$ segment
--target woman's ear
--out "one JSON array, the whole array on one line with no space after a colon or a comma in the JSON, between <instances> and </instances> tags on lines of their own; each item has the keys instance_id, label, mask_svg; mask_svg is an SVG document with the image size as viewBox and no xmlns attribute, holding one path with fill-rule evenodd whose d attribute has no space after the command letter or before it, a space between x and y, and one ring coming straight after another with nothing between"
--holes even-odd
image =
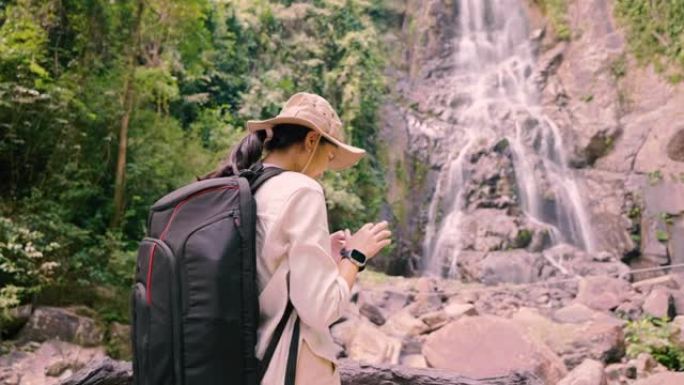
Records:
<instances>
[{"instance_id":1,"label":"woman's ear","mask_svg":"<svg viewBox=\"0 0 684 385\"><path fill-rule=\"evenodd\" d=\"M307 134L305 138L305 152L309 152L313 151L316 144L317 139L320 134L313 130L312 130L307 133Z\"/></svg>"}]
</instances>

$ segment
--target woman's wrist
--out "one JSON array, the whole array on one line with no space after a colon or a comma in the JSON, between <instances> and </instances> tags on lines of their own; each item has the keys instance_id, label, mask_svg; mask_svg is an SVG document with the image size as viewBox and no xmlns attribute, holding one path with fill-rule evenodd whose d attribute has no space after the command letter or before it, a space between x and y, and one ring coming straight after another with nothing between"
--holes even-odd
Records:
<instances>
[{"instance_id":1,"label":"woman's wrist","mask_svg":"<svg viewBox=\"0 0 684 385\"><path fill-rule=\"evenodd\" d=\"M341 261L340 259L340 264L345 264L343 265L353 267L356 272L359 272L360 270L359 266L358 266L348 259L349 258L342 257Z\"/></svg>"},{"instance_id":2,"label":"woman's wrist","mask_svg":"<svg viewBox=\"0 0 684 385\"><path fill-rule=\"evenodd\" d=\"M346 249L348 248L341 248L340 253L344 259L346 259L353 264L358 267L359 271L364 271L365 267L368 260L367 256L359 250L354 248Z\"/></svg>"},{"instance_id":3,"label":"woman's wrist","mask_svg":"<svg viewBox=\"0 0 684 385\"><path fill-rule=\"evenodd\" d=\"M342 258L338 263L338 269L340 274L344 279L347 283L350 290L353 286L359 271L358 267L346 258Z\"/></svg>"}]
</instances>

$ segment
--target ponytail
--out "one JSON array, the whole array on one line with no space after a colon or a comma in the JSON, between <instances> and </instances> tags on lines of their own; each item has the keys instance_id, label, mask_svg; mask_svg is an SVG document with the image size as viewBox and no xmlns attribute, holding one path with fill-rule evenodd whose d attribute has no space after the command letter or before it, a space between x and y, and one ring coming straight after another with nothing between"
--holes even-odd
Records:
<instances>
[{"instance_id":1,"label":"ponytail","mask_svg":"<svg viewBox=\"0 0 684 385\"><path fill-rule=\"evenodd\" d=\"M240 170L246 169L250 167L255 163L260 160L263 153L265 134L264 130L255 133L251 133L242 138L233 148L226 159L213 171L201 177L198 177L197 180L202 180L206 179L238 175Z\"/></svg>"}]
</instances>

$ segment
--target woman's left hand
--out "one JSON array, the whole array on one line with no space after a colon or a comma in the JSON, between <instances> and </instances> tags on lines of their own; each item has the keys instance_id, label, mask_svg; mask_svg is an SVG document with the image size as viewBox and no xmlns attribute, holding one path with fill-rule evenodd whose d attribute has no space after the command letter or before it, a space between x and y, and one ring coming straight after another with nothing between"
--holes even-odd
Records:
<instances>
[{"instance_id":1,"label":"woman's left hand","mask_svg":"<svg viewBox=\"0 0 684 385\"><path fill-rule=\"evenodd\" d=\"M341 261L341 256L340 251L344 246L346 242L347 238L350 234L350 232L347 228L347 230L340 230L330 235L331 250L333 258L337 262Z\"/></svg>"}]
</instances>

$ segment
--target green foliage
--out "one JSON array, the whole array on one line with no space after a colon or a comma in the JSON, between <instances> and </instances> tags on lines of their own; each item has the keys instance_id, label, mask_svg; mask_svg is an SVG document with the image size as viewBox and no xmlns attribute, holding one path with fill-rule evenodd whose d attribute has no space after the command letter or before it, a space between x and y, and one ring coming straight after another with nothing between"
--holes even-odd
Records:
<instances>
[{"instance_id":1,"label":"green foliage","mask_svg":"<svg viewBox=\"0 0 684 385\"><path fill-rule=\"evenodd\" d=\"M660 242L664 243L668 242L669 238L669 236L667 232L663 230L658 229L657 231L656 229L656 239Z\"/></svg>"},{"instance_id":2,"label":"green foliage","mask_svg":"<svg viewBox=\"0 0 684 385\"><path fill-rule=\"evenodd\" d=\"M387 0L250 1L172 0L12 0L0 7L0 215L30 226L29 234L40 234L40 244L60 246L42 251L53 265L54 277L48 282L19 271L15 286L3 286L3 298L14 298L8 307L49 283L51 291L79 301L78 295L94 286L127 288L131 282L135 249L144 232L149 206L158 198L213 168L245 133L243 128L245 120L274 116L290 95L298 90L319 93L331 101L344 122L347 140L368 150L368 155L355 169L332 173L324 177L332 228L352 228L377 219L385 194L383 167L377 145L377 111L385 93L383 53L378 31L400 25L400 11ZM120 127L128 120L123 219L121 225L110 229ZM115 305L105 318L113 320L126 320ZM58 300L43 291L43 300Z\"/></svg>"},{"instance_id":3,"label":"green foliage","mask_svg":"<svg viewBox=\"0 0 684 385\"><path fill-rule=\"evenodd\" d=\"M610 69L611 73L615 79L619 79L625 76L627 71L627 62L626 55L622 54L611 62Z\"/></svg>"},{"instance_id":4,"label":"green foliage","mask_svg":"<svg viewBox=\"0 0 684 385\"><path fill-rule=\"evenodd\" d=\"M658 184L663 181L663 176L661 171L659 170L654 170L656 171L649 172L647 175L649 184L653 186Z\"/></svg>"},{"instance_id":5,"label":"green foliage","mask_svg":"<svg viewBox=\"0 0 684 385\"><path fill-rule=\"evenodd\" d=\"M507 150L508 150L510 146L510 142L507 138L503 138L497 142L493 148L494 151L498 153L503 153Z\"/></svg>"},{"instance_id":6,"label":"green foliage","mask_svg":"<svg viewBox=\"0 0 684 385\"><path fill-rule=\"evenodd\" d=\"M0 216L0 281L2 285L0 289L0 325L7 316L7 310L23 303L33 294L38 292L51 281L54 271L58 264L49 259L49 254L61 246L53 242L46 242L44 235L39 232L31 230L14 222L8 218Z\"/></svg>"},{"instance_id":7,"label":"green foliage","mask_svg":"<svg viewBox=\"0 0 684 385\"><path fill-rule=\"evenodd\" d=\"M558 40L571 40L572 34L567 17L567 0L534 0L542 9L547 16L555 33Z\"/></svg>"},{"instance_id":8,"label":"green foliage","mask_svg":"<svg viewBox=\"0 0 684 385\"><path fill-rule=\"evenodd\" d=\"M668 79L674 83L681 81L684 75L684 0L655 1L645 0L617 0L615 6L615 11L617 15L627 27L629 44L638 61L643 64L652 63L658 71L665 72Z\"/></svg>"},{"instance_id":9,"label":"green foliage","mask_svg":"<svg viewBox=\"0 0 684 385\"><path fill-rule=\"evenodd\" d=\"M659 214L658 212L658 217L661 221L667 225L671 225L670 226L674 224L674 220L675 216L669 213L665 212L660 212Z\"/></svg>"},{"instance_id":10,"label":"green foliage","mask_svg":"<svg viewBox=\"0 0 684 385\"><path fill-rule=\"evenodd\" d=\"M678 371L684 371L684 350L676 344L677 329L667 319L648 317L641 318L643 319L628 322L626 328L627 355L633 358L637 356L641 353L649 353L655 360L671 370Z\"/></svg>"},{"instance_id":11,"label":"green foliage","mask_svg":"<svg viewBox=\"0 0 684 385\"><path fill-rule=\"evenodd\" d=\"M376 27L371 16L380 11L380 1L328 1L298 3L290 7L263 1L244 6L243 13L250 30L250 35L255 37L255 51L260 60L255 61L255 71L264 75L252 78L239 113L246 117L269 117L277 114L284 101L297 90L319 93L331 102L345 124L345 132L351 143L366 149L369 155L353 169L328 175L324 179L330 211L330 220L332 228L356 227L365 222L377 220L385 189L382 167L378 159L377 136L377 113L385 88L382 70L384 65Z\"/></svg>"},{"instance_id":12,"label":"green foliage","mask_svg":"<svg viewBox=\"0 0 684 385\"><path fill-rule=\"evenodd\" d=\"M527 229L522 229L517 233L513 246L513 248L524 248L528 246L531 242L533 237L533 233L531 230Z\"/></svg>"}]
</instances>

